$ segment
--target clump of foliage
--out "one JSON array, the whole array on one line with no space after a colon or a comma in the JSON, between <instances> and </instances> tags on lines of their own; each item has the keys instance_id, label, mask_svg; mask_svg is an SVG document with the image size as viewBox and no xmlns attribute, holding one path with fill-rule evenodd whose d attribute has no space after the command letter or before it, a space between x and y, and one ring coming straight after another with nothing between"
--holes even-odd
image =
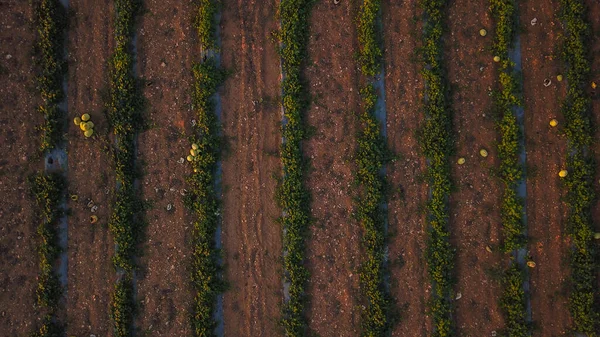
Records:
<instances>
[{"instance_id":1,"label":"clump of foliage","mask_svg":"<svg viewBox=\"0 0 600 337\"><path fill-rule=\"evenodd\" d=\"M217 48L216 29L216 23L215 16L218 11L217 0L199 0L196 13L194 25L199 39L200 46L205 49Z\"/></svg>"},{"instance_id":2,"label":"clump of foliage","mask_svg":"<svg viewBox=\"0 0 600 337\"><path fill-rule=\"evenodd\" d=\"M424 29L423 58L424 66L422 73L426 83L425 92L425 124L420 131L419 139L423 151L429 162L427 175L431 192L428 208L428 230L429 234L427 252L428 269L433 291L430 302L434 328L433 336L441 337L454 335L454 328L452 318L453 307L451 302L455 249L450 245L449 238L450 234L449 227L448 199L451 191L450 157L454 151L451 110L448 98L448 86L442 62L443 58L443 42L442 38L444 33L445 0L421 0L420 4L424 11L425 18Z\"/></svg>"},{"instance_id":3,"label":"clump of foliage","mask_svg":"<svg viewBox=\"0 0 600 337\"><path fill-rule=\"evenodd\" d=\"M133 295L133 273L135 265L134 258L142 227L139 215L143 207L136 194L134 183L136 177L135 156L135 138L140 128L142 101L141 94L138 89L133 71L134 57L132 47L132 42L134 31L135 17L139 9L139 3L135 0L114 0L114 6L116 14L114 30L115 49L110 61L110 68L109 89L110 99L107 105L109 121L116 139L115 146L113 150L117 183L112 213L109 223L109 229L114 239L116 245L115 254L112 259L115 267L122 274L113 293L111 307L111 315L113 319L115 335L119 337L132 335L134 306Z\"/></svg>"},{"instance_id":4,"label":"clump of foliage","mask_svg":"<svg viewBox=\"0 0 600 337\"><path fill-rule=\"evenodd\" d=\"M219 86L224 81L225 73L219 66L216 58L208 57L193 67L194 82L192 96L192 103L196 116L193 135L189 138L193 145L188 158L193 168L193 173L187 178L188 192L185 201L186 206L195 212L197 218L194 223L192 237L193 246L191 279L194 289L194 300L191 321L194 336L213 336L217 323L214 318L217 295L224 290L224 283L221 276L221 267L219 263L219 252L216 246L215 237L219 222L220 207L216 189L216 178L221 145L219 121L215 109L215 95ZM217 46L217 39L215 31L217 9L216 0L201 0L198 6L195 25L202 48L214 50Z\"/></svg>"},{"instance_id":5,"label":"clump of foliage","mask_svg":"<svg viewBox=\"0 0 600 337\"><path fill-rule=\"evenodd\" d=\"M363 111L360 116L362 128L358 138L357 164L358 168L357 179L361 190L357 203L356 215L364 229L363 243L366 259L362 266L360 271L361 289L366 299L365 308L362 315L362 336L381 336L389 333L392 325L391 314L391 300L386 287L384 279L387 271L385 265L385 245L386 241L385 218L385 179L382 173L383 167L388 157L384 139L380 131L380 125L374 114L376 104L378 96L373 86L369 85L361 90L363 101Z\"/></svg>"},{"instance_id":6,"label":"clump of foliage","mask_svg":"<svg viewBox=\"0 0 600 337\"><path fill-rule=\"evenodd\" d=\"M39 127L41 134L40 150L44 152L56 147L62 140L65 121L65 112L60 109L58 105L64 98L62 83L66 69L66 64L64 56L64 44L66 29L66 19L65 10L58 0L41 0L35 3L35 19L38 36L37 38L36 51L39 56L36 61L38 70L37 79L37 86L43 100L37 110L44 115L44 124Z\"/></svg>"},{"instance_id":7,"label":"clump of foliage","mask_svg":"<svg viewBox=\"0 0 600 337\"><path fill-rule=\"evenodd\" d=\"M63 52L66 29L66 21L65 10L58 0L41 0L34 2L35 23L38 34L36 44L37 87L41 97L41 103L37 110L44 115L44 123L38 128L41 132L40 151L46 152L56 148L62 140L62 136L65 122L65 112L59 108L59 103L65 98L62 85L66 68ZM39 268L38 284L36 290L37 306L44 310L45 315L42 323L32 335L39 337L61 336L64 331L56 316L62 291L60 281L53 265L58 258L61 250L58 235L59 222L64 213L60 203L65 195L66 182L61 174L38 174L30 180L31 191L35 199L41 221L37 228L37 233L40 240L38 248Z\"/></svg>"},{"instance_id":8,"label":"clump of foliage","mask_svg":"<svg viewBox=\"0 0 600 337\"><path fill-rule=\"evenodd\" d=\"M40 272L36 291L37 305L45 310L46 316L42 325L37 331L35 336L52 336L62 333L62 328L56 321L56 313L59 307L59 303L62 293L62 289L58 275L53 267L53 263L57 260L61 251L58 235L59 222L64 213L61 203L65 193L66 183L62 175L55 173L53 174L39 174L33 177L30 182L31 190L38 208L40 223L37 228L37 232L40 242L38 247L39 265Z\"/></svg>"},{"instance_id":9,"label":"clump of foliage","mask_svg":"<svg viewBox=\"0 0 600 337\"><path fill-rule=\"evenodd\" d=\"M194 223L192 237L193 246L192 261L192 273L191 277L194 288L194 299L192 321L194 336L212 336L216 325L214 318L215 305L218 294L223 291L223 282L220 276L221 268L218 262L219 256L215 241L215 237L219 222L219 206L218 197L215 190L217 165L219 157L220 143L218 119L215 113L214 97L220 84L224 78L224 72L219 68L215 59L210 58L194 66L193 72L194 76L193 107L196 113L196 123L191 141L197 147L192 163L195 172L187 178L188 190L186 197L186 205L195 212L197 217Z\"/></svg>"},{"instance_id":10,"label":"clump of foliage","mask_svg":"<svg viewBox=\"0 0 600 337\"><path fill-rule=\"evenodd\" d=\"M357 21L357 30L360 50L359 55L359 62L361 66L362 73L367 76L374 76L380 71L381 61L383 54L378 38L381 34L378 19L381 8L381 0L363 0L360 9Z\"/></svg>"},{"instance_id":11,"label":"clump of foliage","mask_svg":"<svg viewBox=\"0 0 600 337\"><path fill-rule=\"evenodd\" d=\"M284 304L282 321L286 336L304 336L307 325L305 314L306 298L306 286L309 276L305 263L305 243L310 221L310 196L304 184L306 166L301 145L306 136L306 129L303 116L308 107L307 88L302 79L302 74L309 34L309 21L313 0L282 0L279 7L281 26L279 34L283 76L282 85L282 99L284 115L284 122L282 128L282 136L284 140L281 150L281 157L283 169L283 176L278 198L284 214L281 219L284 229L284 279L289 285L289 301Z\"/></svg>"},{"instance_id":12,"label":"clump of foliage","mask_svg":"<svg viewBox=\"0 0 600 337\"><path fill-rule=\"evenodd\" d=\"M494 97L494 106L499 116L497 126L500 138L498 145L498 155L500 162L499 176L504 183L504 190L501 208L501 212L503 228L503 248L506 253L514 252L526 247L527 241L525 233L526 229L523 217L524 213L524 205L517 193L518 186L523 178L523 166L519 161L519 156L522 149L519 141L522 137L517 118L515 108L523 105L519 96L518 77L514 69L514 63L509 60L509 50L514 44L517 17L515 0L491 0L490 10L496 24L493 46L493 54L500 59L497 69L499 91ZM509 336L530 336L530 327L527 321L526 304L526 297L522 286L526 280L525 266L517 263L511 259L511 265L506 271L503 281L504 288L501 303L506 319L506 329Z\"/></svg>"},{"instance_id":13,"label":"clump of foliage","mask_svg":"<svg viewBox=\"0 0 600 337\"><path fill-rule=\"evenodd\" d=\"M115 285L111 300L110 316L113 321L115 334L117 336L131 336L133 333L133 324L135 307L133 282L130 274L124 274L117 282Z\"/></svg>"},{"instance_id":14,"label":"clump of foliage","mask_svg":"<svg viewBox=\"0 0 600 337\"><path fill-rule=\"evenodd\" d=\"M531 336L530 326L527 324L525 296L525 292L523 288L523 284L525 277L525 272L521 266L516 263L512 263L508 268L505 273L502 280L502 284L504 288L500 304L505 313L506 325L506 330L507 336Z\"/></svg>"},{"instance_id":15,"label":"clump of foliage","mask_svg":"<svg viewBox=\"0 0 600 337\"><path fill-rule=\"evenodd\" d=\"M594 235L591 208L596 196L593 187L595 172L592 153L590 147L593 137L591 110L591 99L585 89L590 80L590 64L588 47L590 36L590 28L586 18L586 8L582 0L561 0L561 18L565 26L563 54L567 67L566 79L569 85L566 98L562 106L562 110L565 121L564 131L568 141L569 153L567 157L568 175L565 179L567 192L566 203L569 209L568 222L568 229L573 246L571 253L571 278L572 288L570 293L569 304L573 322L573 330L588 336L598 336L598 324L600 316L594 304L596 286L597 254L593 241Z\"/></svg>"},{"instance_id":16,"label":"clump of foliage","mask_svg":"<svg viewBox=\"0 0 600 337\"><path fill-rule=\"evenodd\" d=\"M364 230L363 243L365 258L360 271L361 290L365 300L361 323L363 336L380 336L388 334L392 327L391 310L391 300L385 284L386 269L385 264L385 254L386 234L385 223L386 219L385 210L386 197L385 192L385 179L382 171L388 156L380 125L375 115L377 101L379 97L373 85L370 84L361 89L363 111L360 115L361 129L358 136L358 146L356 159L358 170L356 176L360 189L356 204L356 211L357 217ZM381 0L363 0L357 18L357 27L359 47L359 63L361 67L362 74L368 77L374 76L380 72L382 52L379 39L380 31L378 20L381 8Z\"/></svg>"}]
</instances>

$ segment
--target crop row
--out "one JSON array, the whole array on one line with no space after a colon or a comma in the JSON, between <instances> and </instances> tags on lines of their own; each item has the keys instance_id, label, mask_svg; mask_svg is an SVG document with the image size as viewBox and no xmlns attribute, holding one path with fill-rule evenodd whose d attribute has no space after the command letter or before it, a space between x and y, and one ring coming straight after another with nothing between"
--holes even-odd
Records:
<instances>
[{"instance_id":1,"label":"crop row","mask_svg":"<svg viewBox=\"0 0 600 337\"><path fill-rule=\"evenodd\" d=\"M359 44L359 53L358 57L362 73L366 76L374 76L380 71L381 61L383 53L379 39L381 35L378 21L378 17L381 9L381 0L363 0L360 9L357 21L357 32Z\"/></svg>"},{"instance_id":2,"label":"crop row","mask_svg":"<svg viewBox=\"0 0 600 337\"><path fill-rule=\"evenodd\" d=\"M195 292L192 323L195 336L211 336L215 327L213 316L217 296L223 289L223 283L219 276L218 252L215 245L215 236L219 220L219 204L215 189L215 177L219 155L220 145L218 133L218 121L214 111L213 97L223 78L223 71L219 69L214 59L211 58L193 67L194 77L193 105L196 112L197 123L194 127L194 134L191 138L192 143L197 146L197 153L192 163L194 173L187 178L188 192L186 196L186 205L194 211L197 217L193 227L192 280Z\"/></svg>"},{"instance_id":3,"label":"crop row","mask_svg":"<svg viewBox=\"0 0 600 337\"><path fill-rule=\"evenodd\" d=\"M44 152L53 149L61 142L65 121L64 111L59 108L58 104L64 97L62 83L66 69L66 63L64 59L64 43L66 27L66 15L65 10L58 0L42 0L37 3L35 11L35 17L38 36L36 47L36 52L39 56L36 63L39 73L37 77L37 86L42 98L42 104L37 108L44 116L44 124L40 126L41 136L40 150Z\"/></svg>"},{"instance_id":4,"label":"crop row","mask_svg":"<svg viewBox=\"0 0 600 337\"><path fill-rule=\"evenodd\" d=\"M64 214L64 210L61 205L64 195L66 184L63 176L57 173L51 174L45 174L41 173L32 178L31 185L31 191L34 196L39 212L40 223L37 228L37 232L40 242L38 247L39 263L40 272L36 291L37 305L45 310L46 314L42 325L33 336L39 337L56 336L62 333L62 328L56 319L55 315L59 305L62 289L58 276L53 266L53 262L57 260L61 251L58 234L59 221Z\"/></svg>"},{"instance_id":5,"label":"crop row","mask_svg":"<svg viewBox=\"0 0 600 337\"><path fill-rule=\"evenodd\" d=\"M66 18L64 9L58 0L42 0L35 3L35 22L38 36L35 47L36 53L37 87L41 97L41 103L37 110L44 115L44 120L40 128L40 149L42 153L52 150L60 144L65 123L65 112L59 108L59 104L64 98L62 83L66 69L64 59L64 44L66 28ZM63 328L56 317L60 299L63 291L57 274L53 265L58 258L61 251L58 234L59 221L65 212L61 205L65 195L66 185L64 177L58 173L39 173L30 180L31 191L37 205L40 222L37 228L37 233L40 241L38 246L39 270L38 282L36 292L37 306L44 311L45 316L40 327L35 331L34 336L42 337L59 335L63 333Z\"/></svg>"},{"instance_id":6,"label":"crop row","mask_svg":"<svg viewBox=\"0 0 600 337\"><path fill-rule=\"evenodd\" d=\"M588 45L590 37L590 28L586 20L586 9L583 0L561 0L561 18L565 27L563 54L567 67L566 77L568 82L567 95L562 107L565 124L564 128L568 143L569 153L567 157L568 176L565 178L567 193L566 203L569 211L567 225L573 247L571 253L572 288L570 294L569 305L573 321L573 330L588 336L597 336L599 315L594 305L594 293L596 282L597 258L593 240L593 223L591 213L591 207L595 197L593 182L595 171L590 147L593 137L591 113L591 99L585 89L590 81L590 66Z\"/></svg>"},{"instance_id":7,"label":"crop row","mask_svg":"<svg viewBox=\"0 0 600 337\"><path fill-rule=\"evenodd\" d=\"M224 72L219 68L216 58L210 57L193 67L194 82L192 96L192 102L196 121L193 134L190 138L192 144L192 162L193 172L187 179L188 192L185 199L186 206L196 213L196 218L193 226L192 241L192 273L191 278L194 289L194 299L192 317L192 330L194 336L212 336L216 325L214 318L216 299L219 293L223 291L223 282L220 276L219 256L215 241L215 236L219 221L219 203L216 191L216 184L217 164L220 152L219 122L216 114L214 97L218 87L224 79ZM216 6L214 1L200 1L195 27L198 33L200 44L205 49L213 48L217 46L215 35L215 20Z\"/></svg>"},{"instance_id":8,"label":"crop row","mask_svg":"<svg viewBox=\"0 0 600 337\"><path fill-rule=\"evenodd\" d=\"M284 281L289 284L289 298L283 309L283 324L286 336L304 336L307 324L305 315L306 297L306 285L310 274L305 266L305 242L308 232L310 220L310 195L304 184L307 166L302 150L302 142L306 136L304 115L308 107L307 88L302 78L303 69L309 34L309 21L313 0L281 0L279 11L281 26L279 34L283 76L282 83L282 97L284 116L282 131L283 143L281 149L281 157L283 169L283 176L278 196L283 213L281 220L284 228Z\"/></svg>"},{"instance_id":9,"label":"crop row","mask_svg":"<svg viewBox=\"0 0 600 337\"><path fill-rule=\"evenodd\" d=\"M388 334L391 327L390 311L391 301L385 285L385 245L386 241L385 218L385 179L382 171L388 156L384 139L381 133L381 127L375 115L376 104L379 97L373 85L368 83L361 91L363 109L360 115L361 129L358 136L358 146L356 160L358 169L356 179L361 189L356 204L356 211L357 217L364 230L362 242L365 254L365 260L361 266L360 275L361 292L365 298L364 308L362 314L362 336L382 336ZM368 76L374 76L380 71L382 51L378 40L379 30L378 18L381 8L380 0L364 0L360 8L357 20L357 26L359 45L359 61L363 75Z\"/></svg>"},{"instance_id":10,"label":"crop row","mask_svg":"<svg viewBox=\"0 0 600 337\"><path fill-rule=\"evenodd\" d=\"M455 251L449 241L450 232L449 227L448 199L451 191L450 157L454 151L454 146L451 111L448 100L448 86L443 65L443 47L444 21L446 0L421 0L420 4L424 11L425 20L424 25L423 59L424 65L422 72L425 82L425 101L424 105L425 117L424 127L419 131L419 140L424 154L429 162L427 174L430 190L430 199L428 205L428 243L427 252L428 270L433 291L431 297L431 315L433 319L434 329L433 336L443 337L455 335L452 319L453 306L451 300L451 296L453 289L453 275Z\"/></svg>"},{"instance_id":11,"label":"crop row","mask_svg":"<svg viewBox=\"0 0 600 337\"><path fill-rule=\"evenodd\" d=\"M517 20L515 0L491 0L491 12L496 24L493 48L494 58L499 59L497 70L499 90L494 97L494 108L498 117L497 126L499 134L498 155L500 162L499 175L504 184L504 191L501 206L501 214L503 229L503 250L516 256L516 251L526 247L525 223L523 218L524 210L523 201L519 198L517 188L523 177L523 165L519 162L521 133L515 109L522 105L519 95L518 77L514 68L514 64L509 58L509 50L514 44L516 24ZM523 286L526 277L525 266L511 258L511 264L505 273L502 284L504 288L500 304L505 314L506 331L509 336L520 336L525 337L530 335L529 327L527 323L526 300Z\"/></svg>"},{"instance_id":12,"label":"crop row","mask_svg":"<svg viewBox=\"0 0 600 337\"><path fill-rule=\"evenodd\" d=\"M196 30L200 46L205 49L217 48L216 28L215 23L215 17L218 11L217 1L213 0L199 0L196 6L197 10L195 17L194 27Z\"/></svg>"},{"instance_id":13,"label":"crop row","mask_svg":"<svg viewBox=\"0 0 600 337\"><path fill-rule=\"evenodd\" d=\"M134 306L133 274L135 265L134 258L142 224L138 213L142 211L142 206L136 194L134 183L136 177L135 156L135 137L140 128L142 100L133 71L134 59L132 43L134 31L135 17L139 8L138 2L134 0L114 0L114 6L116 14L114 30L115 48L114 53L110 59L110 67L109 90L110 98L107 106L109 121L115 136L115 145L113 151L117 186L114 197L112 214L109 223L109 229L114 239L116 245L113 263L120 276L117 282L112 296L110 312L114 327L114 332L117 337L131 336L133 332Z\"/></svg>"}]
</instances>

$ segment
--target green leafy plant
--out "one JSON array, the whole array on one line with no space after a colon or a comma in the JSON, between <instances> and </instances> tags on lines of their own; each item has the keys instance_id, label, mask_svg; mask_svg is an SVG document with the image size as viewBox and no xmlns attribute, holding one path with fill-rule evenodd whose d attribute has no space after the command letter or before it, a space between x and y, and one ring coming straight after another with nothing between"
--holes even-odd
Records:
<instances>
[{"instance_id":1,"label":"green leafy plant","mask_svg":"<svg viewBox=\"0 0 600 337\"><path fill-rule=\"evenodd\" d=\"M425 18L422 50L424 67L421 72L426 84L425 89L425 122L423 127L419 132L419 140L424 154L429 162L427 173L431 194L428 204L428 230L429 234L427 252L428 270L433 289L430 301L430 308L434 326L433 336L442 337L454 335L454 325L452 319L453 306L451 300L453 285L453 275L455 250L449 243L448 202L451 190L450 158L454 149L451 109L448 100L448 86L442 62L443 56L443 44L442 39L444 32L445 0L421 0L420 4L424 12Z\"/></svg>"},{"instance_id":2,"label":"green leafy plant","mask_svg":"<svg viewBox=\"0 0 600 337\"><path fill-rule=\"evenodd\" d=\"M363 0L360 9L357 19L357 29L359 44L359 62L361 66L362 73L367 76L374 76L378 73L380 69L383 52L380 46L381 44L378 38L381 34L378 19L381 8L381 0Z\"/></svg>"},{"instance_id":3,"label":"green leafy plant","mask_svg":"<svg viewBox=\"0 0 600 337\"><path fill-rule=\"evenodd\" d=\"M132 336L134 307L133 294L133 273L135 266L134 258L141 231L143 227L139 215L143 207L137 196L134 183L136 177L135 152L135 138L141 127L141 116L142 100L133 71L134 56L132 49L132 42L134 31L135 17L139 9L139 3L134 0L115 0L114 5L116 16L114 26L115 49L110 61L109 93L110 97L107 106L109 121L115 136L115 145L113 151L117 183L109 226L112 235L116 246L115 253L112 260L115 267L122 274L113 293L111 305L111 316L113 320L115 336L119 337Z\"/></svg>"},{"instance_id":4,"label":"green leafy plant","mask_svg":"<svg viewBox=\"0 0 600 337\"><path fill-rule=\"evenodd\" d=\"M199 39L200 46L205 49L217 48L216 31L216 21L215 16L218 10L217 0L199 0L196 13L194 25Z\"/></svg>"},{"instance_id":5,"label":"green leafy plant","mask_svg":"<svg viewBox=\"0 0 600 337\"><path fill-rule=\"evenodd\" d=\"M220 149L219 127L213 99L218 87L224 78L224 72L218 67L215 59L209 58L201 63L194 66L194 89L192 97L197 122L194 128L194 133L190 140L193 145L192 151L196 154L191 162L195 172L187 178L188 192L186 196L186 205L195 212L196 216L194 223L192 236L193 240L192 267L192 273L191 277L194 288L194 299L192 321L194 336L213 336L216 325L214 317L216 298L224 288L224 284L220 276L221 268L218 263L219 253L215 244L215 236L219 221L220 208L215 189L216 182L215 178Z\"/></svg>"},{"instance_id":6,"label":"green leafy plant","mask_svg":"<svg viewBox=\"0 0 600 337\"><path fill-rule=\"evenodd\" d=\"M364 230L362 243L364 248L365 258L360 270L361 291L364 298L364 306L361 323L363 336L381 336L389 334L392 326L391 308L392 300L384 281L387 271L385 264L385 253L386 233L385 226L386 212L384 207L386 202L385 179L382 173L383 168L389 156L385 145L385 141L380 131L381 127L375 116L376 103L379 97L373 85L370 84L361 89L362 103L362 111L360 115L361 129L358 136L358 144L356 160L358 169L356 177L360 190L356 205L356 211L357 217ZM363 75L370 77L374 76L380 71L382 52L381 43L378 39L380 32L378 20L381 8L380 0L363 0L357 18L357 27L359 47L359 62Z\"/></svg>"},{"instance_id":7,"label":"green leafy plant","mask_svg":"<svg viewBox=\"0 0 600 337\"><path fill-rule=\"evenodd\" d=\"M36 48L36 76L37 88L41 97L41 103L38 107L38 111L44 115L44 123L38 127L41 135L40 144L40 152L47 152L57 147L62 140L63 128L66 123L65 112L59 108L59 103L65 98L62 85L66 69L63 52L66 29L66 21L65 10L58 0L40 0L34 2L35 24L37 32ZM36 202L41 223L37 226L39 266L38 282L36 291L37 305L44 313L44 319L33 335L41 337L59 336L63 334L64 330L56 315L59 308L59 302L63 292L58 275L53 265L59 256L61 249L59 242L58 233L59 222L64 213L61 203L65 197L66 183L62 175L41 173L31 178L30 185L32 194Z\"/></svg>"},{"instance_id":8,"label":"green leafy plant","mask_svg":"<svg viewBox=\"0 0 600 337\"><path fill-rule=\"evenodd\" d=\"M65 112L60 109L58 105L64 98L62 83L66 69L66 64L64 60L64 44L66 28L66 19L65 10L58 0L40 0L35 2L35 21L38 35L36 47L37 85L42 101L37 110L44 115L44 124L39 127L41 134L40 150L44 152L56 147L61 142L65 121Z\"/></svg>"},{"instance_id":9,"label":"green leafy plant","mask_svg":"<svg viewBox=\"0 0 600 337\"><path fill-rule=\"evenodd\" d=\"M117 281L112 294L110 312L110 316L113 321L115 334L117 336L131 336L133 332L133 325L135 305L133 295L133 282L130 274L126 274Z\"/></svg>"},{"instance_id":10,"label":"green leafy plant","mask_svg":"<svg viewBox=\"0 0 600 337\"><path fill-rule=\"evenodd\" d=\"M519 161L519 156L522 149L520 144L521 134L515 109L523 104L519 95L518 77L514 69L514 63L509 60L509 49L513 46L518 19L515 0L490 0L490 10L496 25L492 52L499 60L496 68L497 72L499 89L494 96L494 106L499 117L497 127L500 138L498 144L498 157L500 161L499 176L504 184L504 189L501 207L501 213L503 229L503 250L507 253L515 253L518 249L526 248L527 240L525 233L526 229L523 217L524 211L523 201L519 197L517 193L518 184L522 181L524 168ZM509 336L524 337L531 335L530 326L527 321L526 304L526 299L523 285L526 280L526 267L519 264L511 258L511 263L503 278L503 290L501 305L505 315L506 325L506 330Z\"/></svg>"},{"instance_id":11,"label":"green leafy plant","mask_svg":"<svg viewBox=\"0 0 600 337\"><path fill-rule=\"evenodd\" d=\"M305 262L305 243L310 221L310 196L304 184L306 165L303 155L301 145L307 134L303 116L308 107L307 88L302 79L302 74L309 34L309 21L313 0L282 0L279 7L281 26L279 34L283 76L282 85L282 100L284 115L282 134L284 141L281 148L281 158L283 169L283 179L277 196L284 214L281 219L284 229L284 275L285 282L289 283L289 300L284 304L282 321L286 336L304 336L307 325L305 314L306 299L305 290L309 275Z\"/></svg>"},{"instance_id":12,"label":"green leafy plant","mask_svg":"<svg viewBox=\"0 0 600 337\"><path fill-rule=\"evenodd\" d=\"M39 210L39 215L41 222L37 229L37 233L40 239L40 243L38 247L39 263L40 274L38 278L38 284L36 292L37 296L37 303L39 307L46 308L52 316L56 311L62 291L59 279L53 267L53 263L58 257L61 251L58 239L58 228L60 219L64 213L61 203L65 190L66 183L62 175L56 174L37 174L30 182L31 190Z\"/></svg>"},{"instance_id":13,"label":"green leafy plant","mask_svg":"<svg viewBox=\"0 0 600 337\"><path fill-rule=\"evenodd\" d=\"M566 202L569 212L567 221L568 229L573 246L571 253L571 280L572 288L570 292L569 305L573 321L573 330L591 337L598 336L600 315L595 305L596 275L598 266L597 253L594 243L594 229L591 208L596 196L593 186L595 172L593 158L590 147L594 133L592 126L590 94L583 89L589 85L590 77L590 57L588 48L591 28L586 20L586 8L583 0L561 0L561 18L565 27L563 55L567 68L566 78L569 85L562 110L565 121L564 131L568 141L569 153L567 157L568 175L564 178L567 192Z\"/></svg>"},{"instance_id":14,"label":"green leafy plant","mask_svg":"<svg viewBox=\"0 0 600 337\"><path fill-rule=\"evenodd\" d=\"M374 115L375 106L378 96L373 86L369 85L361 90L363 101L363 111L360 117L362 127L358 139L358 149L356 159L358 168L357 179L361 190L356 205L357 217L364 229L363 239L362 241L366 256L360 271L361 289L365 298L365 308L362 315L362 336L381 336L389 333L392 325L391 314L391 299L384 282L385 275L387 271L384 262L386 236L385 225L385 212L384 205L386 201L385 190L385 179L381 172L389 156L385 146L385 142L380 132L380 125Z\"/></svg>"},{"instance_id":15,"label":"green leafy plant","mask_svg":"<svg viewBox=\"0 0 600 337\"><path fill-rule=\"evenodd\" d=\"M523 281L525 277L523 268L516 263L512 263L508 269L504 273L502 284L504 288L500 304L502 309L505 313L506 323L506 332L507 336L530 336L531 332L529 324L527 324L525 294L523 287Z\"/></svg>"}]
</instances>

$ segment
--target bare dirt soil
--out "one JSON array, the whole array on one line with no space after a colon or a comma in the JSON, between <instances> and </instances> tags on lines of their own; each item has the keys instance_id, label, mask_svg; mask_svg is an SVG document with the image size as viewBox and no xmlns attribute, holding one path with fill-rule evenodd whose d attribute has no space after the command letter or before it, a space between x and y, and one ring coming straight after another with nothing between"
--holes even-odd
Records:
<instances>
[{"instance_id":1,"label":"bare dirt soil","mask_svg":"<svg viewBox=\"0 0 600 337\"><path fill-rule=\"evenodd\" d=\"M225 255L226 277L231 287L224 295L225 336L275 336L282 335L279 323L283 295L282 288L282 227L276 220L281 214L275 202L276 180L281 171L279 155L281 110L279 106L280 92L280 62L271 33L277 29L278 24L275 20L276 1L225 0L222 6L222 64L231 74L224 84L222 95L223 127L228 146L223 162L223 226L222 235Z\"/></svg>"},{"instance_id":2,"label":"bare dirt soil","mask_svg":"<svg viewBox=\"0 0 600 337\"><path fill-rule=\"evenodd\" d=\"M36 251L38 240L36 229L38 222L34 216L36 207L28 193L27 177L43 169L43 158L38 157L39 137L33 126L41 124L42 116L36 109L39 102L38 94L34 84L33 61L33 47L35 39L35 29L31 22L32 12L28 2L11 1L0 3L0 79L2 83L0 87L0 151L3 155L0 159L0 191L3 201L0 205L0 300L2 307L0 314L0 331L7 336L22 336L30 334L38 324L37 320L38 316L34 309L38 270L38 257Z\"/></svg>"},{"instance_id":3,"label":"bare dirt soil","mask_svg":"<svg viewBox=\"0 0 600 337\"><path fill-rule=\"evenodd\" d=\"M501 228L500 209L503 187L498 177L494 175L492 170L499 166L496 151L497 130L491 109L493 102L490 92L498 81L490 50L493 39L493 25L489 12L487 1L469 0L456 0L448 8L449 33L446 39L445 57L452 94L452 104L456 142L456 155L453 159L453 179L456 189L450 199L450 221L451 241L456 249L455 294L463 296L455 302L456 333L461 336L485 336L503 327L503 318L499 308L501 289L500 280L492 270L502 270L507 266L500 249ZM479 151L483 148L490 154L486 159L479 155ZM485 37L481 37L478 31L483 28L491 32ZM459 157L465 158L465 164L459 166L456 162ZM492 252L485 249L488 245Z\"/></svg>"},{"instance_id":4,"label":"bare dirt soil","mask_svg":"<svg viewBox=\"0 0 600 337\"><path fill-rule=\"evenodd\" d=\"M383 1L383 25L387 126L388 147L399 158L387 166L387 174L390 191L388 204L389 257L389 262L391 277L390 288L401 315L401 321L393 331L393 336L428 336L431 332L431 318L426 314L430 288L426 268L424 252L426 248L425 214L424 209L427 198L427 185L421 177L426 164L416 139L416 131L423 121L422 104L423 79L420 74L421 63L414 50L420 46L421 36L420 26L414 18L419 17L418 0L400 1Z\"/></svg>"},{"instance_id":5,"label":"bare dirt soil","mask_svg":"<svg viewBox=\"0 0 600 337\"><path fill-rule=\"evenodd\" d=\"M562 201L564 189L559 180L558 173L564 166L567 151L565 138L560 135L560 127L563 123L560 104L564 97L566 81L560 82L556 81L556 75L565 71L564 66L558 55L562 28L557 18L559 2L551 0L537 0L520 4L520 23L524 30L521 34L525 116L525 142L527 158L527 216L530 241L530 254L537 267L530 269L532 317L537 328L534 332L534 336L561 336L566 333L571 322L567 302L566 282L569 276L568 263L568 251L569 245L566 229L566 206ZM556 117L559 121L559 128L550 128L549 121ZM543 85L545 79L550 79L552 83L548 88ZM534 26L530 23L535 17L538 21Z\"/></svg>"},{"instance_id":6,"label":"bare dirt soil","mask_svg":"<svg viewBox=\"0 0 600 337\"><path fill-rule=\"evenodd\" d=\"M111 335L112 329L108 311L112 287L116 279L116 274L111 261L113 253L113 241L109 234L107 226L110 214L111 198L115 183L112 160L109 154L104 150L108 143L109 128L104 111L108 74L108 60L112 47L112 1L72 0L69 7L71 12L68 51L69 70L68 77L68 132L67 137L69 193L79 196L77 201L70 200L68 204L72 212L68 219L68 246L67 335L84 335L94 334L102 336ZM72 119L88 112L95 125L95 136L89 139L85 138L79 128L73 124ZM98 223L90 224L91 208L87 206L90 201L99 208L94 214L98 216Z\"/></svg>"},{"instance_id":7,"label":"bare dirt soil","mask_svg":"<svg viewBox=\"0 0 600 337\"><path fill-rule=\"evenodd\" d=\"M190 281L190 265L192 218L189 210L184 208L182 193L185 187L185 177L191 173L187 161L179 162L188 155L190 145L184 135L191 130L194 113L191 108L191 94L193 82L191 66L193 61L198 61L199 53L195 51L194 31L192 25L193 3L184 1L144 1L145 12L138 26L138 64L139 74L144 83L143 90L147 105L146 117L151 124L150 129L140 134L138 141L139 163L144 169L144 175L141 179L142 197L152 205L146 213L147 226L141 263L142 267L138 275L138 299L141 305L138 318L138 325L141 331L151 336L185 336L191 333L189 312L193 298Z\"/></svg>"},{"instance_id":8,"label":"bare dirt soil","mask_svg":"<svg viewBox=\"0 0 600 337\"><path fill-rule=\"evenodd\" d=\"M308 295L311 300L308 313L309 327L316 336L358 336L360 320L359 271L361 260L360 250L362 233L359 223L352 217L354 192L353 183L354 179L357 124L360 105L357 61L353 56L359 49L354 25L356 9L347 1L337 5L330 1L323 1L315 4L312 11L306 75L312 101L307 117L308 124L314 131L309 140L304 143L304 152L312 167L306 182L312 197L311 212L313 219L307 254L308 267L311 274Z\"/></svg>"}]
</instances>

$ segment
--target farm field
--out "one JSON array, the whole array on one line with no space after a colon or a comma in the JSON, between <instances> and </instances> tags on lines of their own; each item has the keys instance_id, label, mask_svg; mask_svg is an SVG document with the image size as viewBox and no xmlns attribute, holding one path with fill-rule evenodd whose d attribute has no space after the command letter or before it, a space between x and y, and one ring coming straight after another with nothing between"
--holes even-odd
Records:
<instances>
[{"instance_id":1,"label":"farm field","mask_svg":"<svg viewBox=\"0 0 600 337\"><path fill-rule=\"evenodd\" d=\"M600 336L600 131L600 2L593 0L183 0L10 0L0 3L0 196L0 336L396 336L400 337L491 336Z\"/></svg>"}]
</instances>

